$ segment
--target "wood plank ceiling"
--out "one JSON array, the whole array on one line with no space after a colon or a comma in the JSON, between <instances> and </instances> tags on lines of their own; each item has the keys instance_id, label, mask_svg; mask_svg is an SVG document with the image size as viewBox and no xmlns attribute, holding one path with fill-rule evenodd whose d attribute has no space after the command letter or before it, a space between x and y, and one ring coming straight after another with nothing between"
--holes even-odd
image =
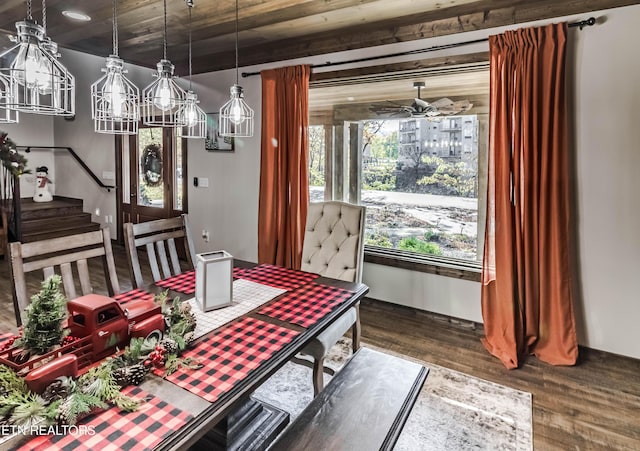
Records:
<instances>
[{"instance_id":1,"label":"wood plank ceiling","mask_svg":"<svg viewBox=\"0 0 640 451\"><path fill-rule=\"evenodd\" d=\"M468 31L570 14L575 14L638 3L630 0L575 0L559 2L554 0L266 0L239 0L240 65L244 66L293 58ZM111 0L50 0L46 2L48 35L61 46L105 57L112 52ZM235 0L194 0L193 19L193 73L201 73L234 67ZM128 62L153 68L162 55L163 0L118 0L118 13L120 55ZM184 0L167 0L169 58L177 67L177 74L185 75L187 68L188 10ZM22 0L1 0L0 8L0 49L10 48L11 44L6 35L15 33L14 23L26 17L26 2ZM76 22L61 15L63 10L81 11L92 17L91 22ZM34 0L32 5L33 17L41 23L41 2Z\"/></svg>"}]
</instances>

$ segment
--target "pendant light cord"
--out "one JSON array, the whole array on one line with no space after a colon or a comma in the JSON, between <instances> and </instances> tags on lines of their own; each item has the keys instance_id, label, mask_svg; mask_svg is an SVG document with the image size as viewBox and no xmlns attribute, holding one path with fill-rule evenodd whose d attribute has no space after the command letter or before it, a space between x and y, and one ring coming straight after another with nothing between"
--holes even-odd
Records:
<instances>
[{"instance_id":1,"label":"pendant light cord","mask_svg":"<svg viewBox=\"0 0 640 451\"><path fill-rule=\"evenodd\" d=\"M235 35L236 33L235 40L235 53L236 73L236 85L240 84L239 83L238 61L238 7L238 0L236 0L236 9L235 14L236 12Z\"/></svg>"},{"instance_id":2,"label":"pendant light cord","mask_svg":"<svg viewBox=\"0 0 640 451\"><path fill-rule=\"evenodd\" d=\"M43 23L44 24L42 24L45 36L46 36L47 25L46 6L46 0L43 0L42 3L42 14L43 20L42 18Z\"/></svg>"},{"instance_id":3,"label":"pendant light cord","mask_svg":"<svg viewBox=\"0 0 640 451\"><path fill-rule=\"evenodd\" d=\"M113 0L112 5L113 18L112 22L113 26L113 55L117 57L118 55L118 45L117 22L117 0Z\"/></svg>"},{"instance_id":4,"label":"pendant light cord","mask_svg":"<svg viewBox=\"0 0 640 451\"><path fill-rule=\"evenodd\" d=\"M192 88L192 7L192 3L187 3L189 8L189 89L191 92Z\"/></svg>"},{"instance_id":5,"label":"pendant light cord","mask_svg":"<svg viewBox=\"0 0 640 451\"><path fill-rule=\"evenodd\" d=\"M27 17L29 20L33 20L32 15L31 0L27 0Z\"/></svg>"},{"instance_id":6,"label":"pendant light cord","mask_svg":"<svg viewBox=\"0 0 640 451\"><path fill-rule=\"evenodd\" d=\"M167 4L166 0L164 0L164 26L163 47L163 52L164 58L166 61L167 57Z\"/></svg>"}]
</instances>

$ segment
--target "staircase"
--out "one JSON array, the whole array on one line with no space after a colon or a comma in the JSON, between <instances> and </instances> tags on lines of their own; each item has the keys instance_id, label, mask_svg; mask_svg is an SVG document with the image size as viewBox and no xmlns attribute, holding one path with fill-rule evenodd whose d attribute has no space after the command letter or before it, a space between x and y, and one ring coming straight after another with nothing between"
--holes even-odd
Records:
<instances>
[{"instance_id":1,"label":"staircase","mask_svg":"<svg viewBox=\"0 0 640 451\"><path fill-rule=\"evenodd\" d=\"M83 200L59 196L54 196L54 200L50 202L34 202L29 198L21 198L21 217L22 243L30 242L98 230L100 229L100 224L91 221L91 214L83 212Z\"/></svg>"}]
</instances>

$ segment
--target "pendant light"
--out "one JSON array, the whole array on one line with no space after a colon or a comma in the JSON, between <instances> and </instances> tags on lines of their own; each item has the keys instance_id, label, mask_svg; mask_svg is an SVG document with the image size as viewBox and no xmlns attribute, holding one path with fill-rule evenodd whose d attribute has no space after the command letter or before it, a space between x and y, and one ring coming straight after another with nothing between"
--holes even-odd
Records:
<instances>
[{"instance_id":1,"label":"pendant light","mask_svg":"<svg viewBox=\"0 0 640 451\"><path fill-rule=\"evenodd\" d=\"M254 111L249 107L244 99L243 88L238 85L239 80L238 67L238 0L236 0L236 21L235 52L236 82L230 89L230 100L220 108L220 135L230 137L249 137L253 136L254 124Z\"/></svg>"},{"instance_id":2,"label":"pendant light","mask_svg":"<svg viewBox=\"0 0 640 451\"><path fill-rule=\"evenodd\" d=\"M2 69L0 73L0 124L5 123L19 123L19 112L11 108L12 100L10 86L10 79L8 75L6 75L6 69Z\"/></svg>"},{"instance_id":3,"label":"pendant light","mask_svg":"<svg viewBox=\"0 0 640 451\"><path fill-rule=\"evenodd\" d=\"M134 135L138 133L139 113L139 89L123 75L128 71L123 69L123 60L118 57L117 4L117 0L112 0L113 18L113 54L106 58L106 68L101 70L106 74L91 85L92 115L95 133Z\"/></svg>"},{"instance_id":4,"label":"pendant light","mask_svg":"<svg viewBox=\"0 0 640 451\"><path fill-rule=\"evenodd\" d=\"M31 0L27 0L27 17L24 21L16 22L17 36L11 39L18 44L0 55L0 59L12 60L11 66L7 69L10 82L9 108L23 112L46 115L71 116L75 115L75 79L62 64L58 61L57 44L46 37L46 1L43 0L43 26L38 25L33 19L31 13Z\"/></svg>"},{"instance_id":5,"label":"pendant light","mask_svg":"<svg viewBox=\"0 0 640 451\"><path fill-rule=\"evenodd\" d=\"M185 123L182 132L182 137L189 138L206 138L206 114L198 105L197 95L192 91L192 14L193 0L185 0L189 9L189 90L187 91L185 103L179 114L179 119Z\"/></svg>"},{"instance_id":6,"label":"pendant light","mask_svg":"<svg viewBox=\"0 0 640 451\"><path fill-rule=\"evenodd\" d=\"M167 58L167 15L166 0L164 0L164 24L163 47L163 57L157 65L157 79L143 90L143 121L146 125L166 127L181 127L185 125L184 118L178 114L185 102L186 92L177 85L173 78L174 66Z\"/></svg>"}]
</instances>

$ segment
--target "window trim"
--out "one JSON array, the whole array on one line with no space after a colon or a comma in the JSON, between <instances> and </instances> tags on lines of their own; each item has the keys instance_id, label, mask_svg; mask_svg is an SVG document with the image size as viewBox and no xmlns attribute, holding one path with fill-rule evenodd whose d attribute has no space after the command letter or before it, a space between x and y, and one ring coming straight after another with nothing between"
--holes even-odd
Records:
<instances>
[{"instance_id":1,"label":"window trim","mask_svg":"<svg viewBox=\"0 0 640 451\"><path fill-rule=\"evenodd\" d=\"M432 274L464 280L479 282L481 281L482 263L448 257L437 257L425 254L416 253L402 250L385 248L375 246L365 245L364 258L365 262Z\"/></svg>"}]
</instances>

